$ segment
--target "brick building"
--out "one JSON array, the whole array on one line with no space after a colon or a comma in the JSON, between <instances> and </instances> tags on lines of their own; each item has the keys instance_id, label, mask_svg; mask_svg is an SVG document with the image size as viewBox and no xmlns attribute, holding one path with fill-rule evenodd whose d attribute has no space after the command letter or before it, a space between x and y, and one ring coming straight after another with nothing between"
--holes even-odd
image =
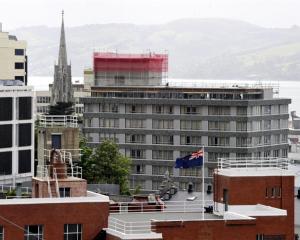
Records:
<instances>
[{"instance_id":1,"label":"brick building","mask_svg":"<svg viewBox=\"0 0 300 240\"><path fill-rule=\"evenodd\" d=\"M125 206L122 202L123 212L116 214L110 214L107 232L108 235L107 240L126 239L153 239L176 240L182 239L189 240L205 239L208 240L246 240L250 239L265 240L294 240L294 178L293 173L287 170L287 160L283 159L269 159L261 160L246 159L242 160L222 159L214 175L214 191L213 201L205 200L205 202L195 200L190 202L186 201L181 204L180 202L172 203L167 201L163 211L155 211L142 214L133 212L128 209L128 213L124 213ZM202 212L203 206L212 205L213 207L212 211Z\"/></svg>"}]
</instances>

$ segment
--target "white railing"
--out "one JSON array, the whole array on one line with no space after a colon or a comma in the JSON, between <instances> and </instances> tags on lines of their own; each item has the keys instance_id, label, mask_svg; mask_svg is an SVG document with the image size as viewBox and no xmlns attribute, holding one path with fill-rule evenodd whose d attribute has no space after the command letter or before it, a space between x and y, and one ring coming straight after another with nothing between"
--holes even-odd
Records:
<instances>
[{"instance_id":1,"label":"white railing","mask_svg":"<svg viewBox=\"0 0 300 240\"><path fill-rule=\"evenodd\" d=\"M82 178L82 167L76 166L71 167L55 168L52 165L38 165L37 168L37 176L40 178L47 179L48 176L53 176L54 178L54 169L55 169L57 178L60 178L62 175L68 177L73 177ZM66 170L64 171L57 171L59 170Z\"/></svg>"},{"instance_id":2,"label":"white railing","mask_svg":"<svg viewBox=\"0 0 300 240\"><path fill-rule=\"evenodd\" d=\"M4 185L0 185L0 192L4 192L8 191L10 192L14 190L17 190L17 187L16 186ZM30 194L32 189L28 187L20 187L18 188L22 191L20 192L23 193Z\"/></svg>"},{"instance_id":3,"label":"white railing","mask_svg":"<svg viewBox=\"0 0 300 240\"><path fill-rule=\"evenodd\" d=\"M278 82L274 81L248 81L226 80L211 80L203 79L199 80L175 79L168 79L162 82L163 85L167 85L170 87L187 87L208 88L234 88L238 89L239 88L260 89L270 89L270 88L274 89L274 92L279 91L280 84Z\"/></svg>"},{"instance_id":4,"label":"white railing","mask_svg":"<svg viewBox=\"0 0 300 240\"><path fill-rule=\"evenodd\" d=\"M152 212L171 213L177 212L180 213L203 212L206 208L204 207L213 206L213 201L211 200L206 200L205 199L204 204L202 200L195 200L193 201L177 201L157 202L156 204L152 204L148 202L119 202L115 204L111 204L110 207L110 213L117 213L119 214L131 212L150 213Z\"/></svg>"},{"instance_id":5,"label":"white railing","mask_svg":"<svg viewBox=\"0 0 300 240\"><path fill-rule=\"evenodd\" d=\"M48 172L49 171L45 171L45 178L47 179L48 191L49 197L52 198L51 185L50 186L51 182L50 184L50 178Z\"/></svg>"},{"instance_id":6,"label":"white railing","mask_svg":"<svg viewBox=\"0 0 300 240\"><path fill-rule=\"evenodd\" d=\"M39 115L38 119L39 121L39 125L45 127L54 127L58 126L69 127L77 128L78 126L78 120L76 115Z\"/></svg>"},{"instance_id":7,"label":"white railing","mask_svg":"<svg viewBox=\"0 0 300 240\"><path fill-rule=\"evenodd\" d=\"M53 177L55 180L55 185L57 197L60 197L59 187L58 182L56 168L53 168Z\"/></svg>"},{"instance_id":8,"label":"white railing","mask_svg":"<svg viewBox=\"0 0 300 240\"><path fill-rule=\"evenodd\" d=\"M288 158L277 158L273 157L265 158L250 158L244 157L246 158L219 158L218 161L218 169L242 168L273 168L284 169L288 169L289 164L290 162Z\"/></svg>"},{"instance_id":9,"label":"white railing","mask_svg":"<svg viewBox=\"0 0 300 240\"><path fill-rule=\"evenodd\" d=\"M114 218L110 216L108 222L108 228L115 231L125 234L142 234L149 233L153 232L150 230L152 229L151 225L151 221L147 221L131 222L125 222L121 220Z\"/></svg>"}]
</instances>

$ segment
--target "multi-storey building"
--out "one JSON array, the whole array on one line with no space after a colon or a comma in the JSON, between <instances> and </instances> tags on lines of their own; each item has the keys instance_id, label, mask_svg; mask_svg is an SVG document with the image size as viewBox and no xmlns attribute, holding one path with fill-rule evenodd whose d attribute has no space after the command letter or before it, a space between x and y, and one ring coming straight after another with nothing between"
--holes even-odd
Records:
<instances>
[{"instance_id":1,"label":"multi-storey building","mask_svg":"<svg viewBox=\"0 0 300 240\"><path fill-rule=\"evenodd\" d=\"M1 22L0 25L0 79L5 80L18 80L22 81L27 86L27 64L26 47L27 45L25 41L18 40L16 36L11 35L7 32L3 32Z\"/></svg>"},{"instance_id":2,"label":"multi-storey building","mask_svg":"<svg viewBox=\"0 0 300 240\"><path fill-rule=\"evenodd\" d=\"M288 130L288 104L292 101L288 99L274 98L272 87L255 86L242 87L238 86L205 88L197 87L178 87L167 84L163 86L146 86L150 81L141 78L139 84L133 85L129 73L123 74L125 66L114 77L107 69L108 74L99 73L99 60L96 53L94 58L95 72L95 82L96 86L91 88L91 97L82 98L85 107L84 112L84 126L83 131L88 140L89 145L95 147L105 139L112 139L119 144L121 152L133 160L132 171L130 179L130 187L134 188L139 185L145 190L157 190L161 184L164 174L168 171L178 185L180 189L187 189L188 183L193 182L195 190L201 190L201 169L197 168L185 169L174 169L175 158L187 155L203 146L205 147L205 180L207 184L211 183L213 171L216 166L217 159L221 157L233 157L237 158L250 157L256 158L267 157L286 157L288 148L287 138ZM135 68L139 68L139 58L132 62ZM144 69L152 70L152 65L143 65ZM155 68L162 72L164 63L160 60L161 68ZM129 66L127 71L132 71L133 67ZM110 76L109 81L102 76ZM141 56L140 62L146 61ZM118 79L123 79L121 84Z\"/></svg>"},{"instance_id":3,"label":"multi-storey building","mask_svg":"<svg viewBox=\"0 0 300 240\"><path fill-rule=\"evenodd\" d=\"M31 87L23 86L0 86L0 163L0 184L12 184L30 181L34 171L34 130L33 107L33 90Z\"/></svg>"}]
</instances>

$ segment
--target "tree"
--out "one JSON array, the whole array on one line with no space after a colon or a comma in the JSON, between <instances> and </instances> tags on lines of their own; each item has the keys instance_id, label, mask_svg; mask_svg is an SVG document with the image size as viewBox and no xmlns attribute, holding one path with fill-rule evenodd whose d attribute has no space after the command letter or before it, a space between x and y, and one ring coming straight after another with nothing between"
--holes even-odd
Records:
<instances>
[{"instance_id":1,"label":"tree","mask_svg":"<svg viewBox=\"0 0 300 240\"><path fill-rule=\"evenodd\" d=\"M80 141L79 146L81 150L81 160L79 165L83 168L82 169L83 178L87 180L88 183L95 183L96 181L96 176L97 174L95 170L95 165L94 158L92 158L93 151L92 148L88 147L86 143L86 139L85 138L81 138Z\"/></svg>"},{"instance_id":2,"label":"tree","mask_svg":"<svg viewBox=\"0 0 300 240\"><path fill-rule=\"evenodd\" d=\"M131 160L120 153L117 145L112 141L106 140L97 147L94 153L92 153L92 149L87 147L84 139L81 143L82 152L81 165L83 169L83 176L87 179L88 183L98 183L119 184L121 193L126 195L129 191L128 184L128 177L130 173Z\"/></svg>"},{"instance_id":3,"label":"tree","mask_svg":"<svg viewBox=\"0 0 300 240\"><path fill-rule=\"evenodd\" d=\"M50 106L49 113L49 115L72 115L74 113L74 109L73 104L72 102L65 103L67 102L59 102L55 105L54 106Z\"/></svg>"}]
</instances>

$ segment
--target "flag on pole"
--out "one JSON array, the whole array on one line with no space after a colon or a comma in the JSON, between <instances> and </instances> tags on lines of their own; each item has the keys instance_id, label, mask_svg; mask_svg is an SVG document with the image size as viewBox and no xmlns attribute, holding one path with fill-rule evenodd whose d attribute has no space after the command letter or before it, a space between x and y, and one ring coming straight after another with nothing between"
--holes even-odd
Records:
<instances>
[{"instance_id":1,"label":"flag on pole","mask_svg":"<svg viewBox=\"0 0 300 240\"><path fill-rule=\"evenodd\" d=\"M177 158L176 161L175 168L189 168L201 166L203 165L203 159L204 153L203 149L201 149L191 154L181 158Z\"/></svg>"}]
</instances>

